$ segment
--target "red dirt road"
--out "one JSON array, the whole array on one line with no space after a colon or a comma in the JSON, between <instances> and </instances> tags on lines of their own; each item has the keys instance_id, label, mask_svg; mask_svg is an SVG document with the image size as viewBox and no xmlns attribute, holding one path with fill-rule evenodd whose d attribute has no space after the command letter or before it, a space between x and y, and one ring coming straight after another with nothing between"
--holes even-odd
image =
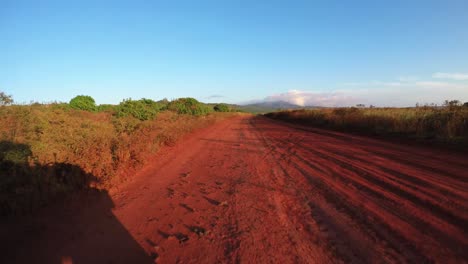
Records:
<instances>
[{"instance_id":1,"label":"red dirt road","mask_svg":"<svg viewBox=\"0 0 468 264\"><path fill-rule=\"evenodd\" d=\"M207 129L196 132L173 147L165 150L130 182L110 194L102 193L70 206L59 213L44 212L36 219L2 225L0 236L7 238L1 243L5 252L0 258L1 263L51 263L70 260L76 263L227 263L466 263L468 259L468 156L426 148L402 145L334 132L293 126L261 117L241 116L217 124Z\"/></svg>"}]
</instances>

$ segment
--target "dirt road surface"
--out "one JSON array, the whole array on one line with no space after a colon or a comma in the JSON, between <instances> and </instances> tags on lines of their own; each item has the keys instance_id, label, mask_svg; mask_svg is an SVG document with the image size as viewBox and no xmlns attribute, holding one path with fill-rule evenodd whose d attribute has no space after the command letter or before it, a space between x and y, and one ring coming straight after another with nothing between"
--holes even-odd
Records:
<instances>
[{"instance_id":1,"label":"dirt road surface","mask_svg":"<svg viewBox=\"0 0 468 264\"><path fill-rule=\"evenodd\" d=\"M36 218L2 224L1 231L3 252L0 263L270 263L466 263L468 259L468 156L421 147L410 146L329 131L294 126L260 117L239 116L194 133L174 146L164 150L130 182L109 193L101 192L79 200L59 212L55 209L43 212Z\"/></svg>"}]
</instances>

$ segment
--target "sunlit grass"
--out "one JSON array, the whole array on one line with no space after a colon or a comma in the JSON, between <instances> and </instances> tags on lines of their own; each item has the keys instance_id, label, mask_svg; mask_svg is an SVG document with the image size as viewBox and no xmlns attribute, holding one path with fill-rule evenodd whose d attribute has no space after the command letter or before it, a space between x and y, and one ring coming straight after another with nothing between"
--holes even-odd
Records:
<instances>
[{"instance_id":1,"label":"sunlit grass","mask_svg":"<svg viewBox=\"0 0 468 264\"><path fill-rule=\"evenodd\" d=\"M392 135L417 139L466 144L468 140L468 107L460 106L455 107L425 107L403 108L333 108L318 109L285 111L266 114L268 117L319 127L335 129L343 131L356 132L375 135Z\"/></svg>"},{"instance_id":2,"label":"sunlit grass","mask_svg":"<svg viewBox=\"0 0 468 264\"><path fill-rule=\"evenodd\" d=\"M108 188L116 185L127 179L164 145L172 145L182 136L194 130L211 124L233 114L229 113L212 113L205 115L194 115L178 114L172 111L160 111L153 119L143 120L131 115L119 116L111 107L102 112L91 112L72 109L65 104L31 105L16 105L0 107L0 214L10 214L43 204L57 195L92 186L94 188Z\"/></svg>"}]
</instances>

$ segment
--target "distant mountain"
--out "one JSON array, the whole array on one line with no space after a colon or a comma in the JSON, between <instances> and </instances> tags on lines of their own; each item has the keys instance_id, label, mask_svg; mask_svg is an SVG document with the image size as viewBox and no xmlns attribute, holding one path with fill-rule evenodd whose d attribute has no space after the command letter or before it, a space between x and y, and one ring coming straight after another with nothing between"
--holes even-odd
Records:
<instances>
[{"instance_id":1,"label":"distant mountain","mask_svg":"<svg viewBox=\"0 0 468 264\"><path fill-rule=\"evenodd\" d=\"M237 106L237 108L241 110L246 112L257 113L265 113L288 109L295 109L302 108L301 106L289 103L290 102L282 101L264 101L266 102L261 102L250 104Z\"/></svg>"}]
</instances>

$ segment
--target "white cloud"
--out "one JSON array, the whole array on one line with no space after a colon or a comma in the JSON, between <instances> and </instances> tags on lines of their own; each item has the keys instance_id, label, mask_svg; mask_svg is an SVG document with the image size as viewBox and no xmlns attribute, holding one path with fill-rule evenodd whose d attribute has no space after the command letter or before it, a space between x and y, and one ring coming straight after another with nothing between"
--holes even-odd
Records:
<instances>
[{"instance_id":1,"label":"white cloud","mask_svg":"<svg viewBox=\"0 0 468 264\"><path fill-rule=\"evenodd\" d=\"M399 82L413 82L418 80L419 78L416 76L400 76L398 79Z\"/></svg>"},{"instance_id":2,"label":"white cloud","mask_svg":"<svg viewBox=\"0 0 468 264\"><path fill-rule=\"evenodd\" d=\"M373 81L369 82L350 82L342 84L346 86L357 87L376 86L400 86L404 84L405 84L405 82L399 81L388 82L376 81Z\"/></svg>"},{"instance_id":3,"label":"white cloud","mask_svg":"<svg viewBox=\"0 0 468 264\"><path fill-rule=\"evenodd\" d=\"M413 106L417 103L423 104L430 103L442 104L444 100L459 100L463 102L468 102L468 73L435 73L431 77L441 79L447 79L438 81L433 79L423 80L415 76L403 76L398 78L394 81L380 81L376 80L365 82L350 82L340 84L345 88L332 91L308 90L290 90L284 93L274 94L266 97L263 101L284 101L302 106L323 106L327 107L342 106L353 106L357 104L363 104L381 106L393 106L398 107Z\"/></svg>"},{"instance_id":4,"label":"white cloud","mask_svg":"<svg viewBox=\"0 0 468 264\"><path fill-rule=\"evenodd\" d=\"M439 82L427 82L422 81L403 84L397 87L393 86L370 86L352 90L342 91L347 94L351 94L355 98L360 98L368 104L371 104L379 106L413 106L417 103L433 103L440 104L446 99L450 100L455 99L463 101L468 101L468 84L459 84Z\"/></svg>"},{"instance_id":5,"label":"white cloud","mask_svg":"<svg viewBox=\"0 0 468 264\"><path fill-rule=\"evenodd\" d=\"M378 82L373 85L376 85L382 86L393 87L399 87L405 85L405 83L401 82Z\"/></svg>"},{"instance_id":6,"label":"white cloud","mask_svg":"<svg viewBox=\"0 0 468 264\"><path fill-rule=\"evenodd\" d=\"M427 81L399 82L386 82L374 81L366 83L353 83L347 84L348 88L334 91L311 91L291 90L284 93L274 94L266 97L263 101L284 101L302 106L323 106L327 107L342 106L353 106L360 103L369 105L370 104L378 106L396 106L400 107L409 106L413 106L417 103L433 103L440 104L446 99L450 100L455 99L460 100L464 102L468 101L468 83L458 83Z\"/></svg>"},{"instance_id":7,"label":"white cloud","mask_svg":"<svg viewBox=\"0 0 468 264\"><path fill-rule=\"evenodd\" d=\"M436 72L438 73L434 73L432 77L434 78L443 79L460 80L468 80L468 73L448 73Z\"/></svg>"},{"instance_id":8,"label":"white cloud","mask_svg":"<svg viewBox=\"0 0 468 264\"><path fill-rule=\"evenodd\" d=\"M213 99L224 98L225 96L217 94L215 94L213 95L207 96L206 99Z\"/></svg>"},{"instance_id":9,"label":"white cloud","mask_svg":"<svg viewBox=\"0 0 468 264\"><path fill-rule=\"evenodd\" d=\"M271 95L265 98L264 101L285 101L294 104L302 106L334 106L353 105L360 101L358 98L354 98L351 96L339 91L331 92L308 91L290 90L290 91L283 93Z\"/></svg>"},{"instance_id":10,"label":"white cloud","mask_svg":"<svg viewBox=\"0 0 468 264\"><path fill-rule=\"evenodd\" d=\"M446 82L425 81L419 81L421 82L415 82L414 85L420 87L424 87L443 88L458 88L467 87L467 85L465 84L454 83Z\"/></svg>"}]
</instances>

